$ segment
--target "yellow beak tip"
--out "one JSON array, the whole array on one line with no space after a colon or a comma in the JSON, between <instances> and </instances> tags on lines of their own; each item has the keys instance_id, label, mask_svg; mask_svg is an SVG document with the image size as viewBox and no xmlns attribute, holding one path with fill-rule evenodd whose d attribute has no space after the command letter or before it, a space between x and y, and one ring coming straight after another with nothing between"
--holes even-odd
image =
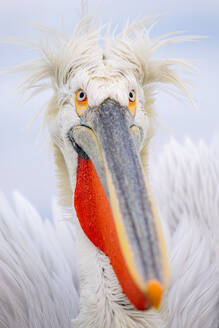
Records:
<instances>
[{"instance_id":1,"label":"yellow beak tip","mask_svg":"<svg viewBox=\"0 0 219 328\"><path fill-rule=\"evenodd\" d=\"M159 308L161 303L163 291L163 288L160 282L156 280L150 280L148 284L147 285L147 293L151 306L153 306L157 311Z\"/></svg>"}]
</instances>

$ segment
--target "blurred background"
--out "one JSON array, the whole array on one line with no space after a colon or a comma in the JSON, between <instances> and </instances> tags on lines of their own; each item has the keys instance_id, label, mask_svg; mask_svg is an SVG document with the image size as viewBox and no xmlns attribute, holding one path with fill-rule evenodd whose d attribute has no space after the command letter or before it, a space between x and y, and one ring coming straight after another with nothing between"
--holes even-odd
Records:
<instances>
[{"instance_id":1,"label":"blurred background","mask_svg":"<svg viewBox=\"0 0 219 328\"><path fill-rule=\"evenodd\" d=\"M199 71L192 75L193 89L191 93L197 103L197 110L188 102L181 102L162 92L157 95L155 104L159 122L156 136L153 141L152 154L155 158L171 135L181 142L188 136L193 140L204 139L208 144L219 129L219 22L219 0L202 1L198 0L155 0L151 1L139 0L101 1L91 0L87 3L89 11L96 11L103 23L110 21L120 30L129 17L130 20L153 13L162 15L160 22L152 31L151 36L155 37L166 32L185 31L193 35L204 35L210 37L193 43L189 42L170 46L159 50L157 57L170 57L191 59ZM34 116L49 99L51 92L45 92L27 102L25 97L19 96L15 89L22 79L22 74L5 74L0 76L0 188L11 201L12 190L16 189L22 192L34 205L43 217L51 217L51 198L56 192L55 176L52 157L48 150L48 139L47 132L41 133L42 115L28 128L30 122ZM30 0L9 0L0 2L0 38L19 37L35 38L41 36L31 25L41 23L51 27L60 28L64 25L70 35L75 25L79 22L81 13L80 0ZM22 46L7 44L3 42L0 46L0 70L19 64L37 57L37 53Z\"/></svg>"}]
</instances>

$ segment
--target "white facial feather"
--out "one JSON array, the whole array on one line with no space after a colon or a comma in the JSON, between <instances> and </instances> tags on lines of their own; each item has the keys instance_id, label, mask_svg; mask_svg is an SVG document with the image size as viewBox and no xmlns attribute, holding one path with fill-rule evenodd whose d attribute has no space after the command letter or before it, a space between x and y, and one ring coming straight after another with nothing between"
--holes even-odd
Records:
<instances>
[{"instance_id":1,"label":"white facial feather","mask_svg":"<svg viewBox=\"0 0 219 328\"><path fill-rule=\"evenodd\" d=\"M176 73L172 67L183 66L190 68L192 67L186 61L177 59L171 59L153 60L152 55L161 47L172 43L176 43L182 41L191 41L195 40L195 36L173 36L169 34L153 39L150 38L149 34L155 20L150 17L127 25L121 33L117 35L111 35L109 29L104 33L102 25L95 29L89 16L81 21L71 38L53 29L44 28L46 38L33 46L41 51L41 58L16 67L12 70L22 70L27 72L27 78L20 86L23 90L35 88L45 89L49 87L53 88L59 105L63 104L66 100L71 102L76 89L81 88L88 91L90 85L96 85L94 81L102 79L106 89L102 96L107 96L107 89L110 96L118 96L113 94L113 89L108 89L108 83L118 81L126 81L127 85L127 89L122 91L128 92L130 88L141 89L140 95L140 101L143 101L141 94L143 89L149 85L162 83L167 84L172 84L188 97L187 84ZM98 104L98 94L89 93L89 101L93 104ZM120 99L124 103L128 101L127 93L120 95ZM104 40L103 47L98 43ZM50 82L45 84L46 79ZM30 46L33 47L32 41Z\"/></svg>"},{"instance_id":2,"label":"white facial feather","mask_svg":"<svg viewBox=\"0 0 219 328\"><path fill-rule=\"evenodd\" d=\"M65 164L69 166L70 180L74 181L76 154L70 156L69 142L67 138L67 131L70 127L79 124L79 118L75 110L75 92L80 88L87 92L89 106L97 106L105 99L110 97L126 107L128 103L128 92L133 89L136 91L137 101L135 122L143 128L145 139L141 154L142 158L146 158L148 140L152 134L153 124L153 97L154 91L161 83L172 85L186 96L190 98L187 88L187 84L175 71L174 67L180 66L191 68L185 60L171 59L153 60L152 56L160 47L177 42L195 40L194 36L184 36L168 34L154 39L150 39L150 32L155 22L155 18L150 17L127 24L120 34L112 33L108 27L105 32L103 26L95 27L92 22L92 18L88 16L82 20L75 30L73 36L69 37L63 33L46 27L39 27L45 34L45 39L34 45L34 49L39 49L41 54L40 58L14 68L13 71L26 71L28 77L19 87L24 91L28 89L34 90L33 95L49 87L54 90L54 96L45 113L45 119L48 124L52 141L58 146L64 157L69 157L69 162ZM33 47L32 40L29 46ZM74 182L71 188L74 189Z\"/></svg>"}]
</instances>

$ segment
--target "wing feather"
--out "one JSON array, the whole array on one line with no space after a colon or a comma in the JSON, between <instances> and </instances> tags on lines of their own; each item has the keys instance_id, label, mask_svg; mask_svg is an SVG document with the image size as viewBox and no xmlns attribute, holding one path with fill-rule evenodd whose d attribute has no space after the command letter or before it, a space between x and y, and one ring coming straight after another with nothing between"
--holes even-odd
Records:
<instances>
[{"instance_id":1,"label":"wing feather","mask_svg":"<svg viewBox=\"0 0 219 328\"><path fill-rule=\"evenodd\" d=\"M25 328L29 327L42 328L71 327L71 319L77 314L78 308L78 283L75 256L75 248L74 229L72 223L57 219L60 215L57 205L53 205L53 212L56 212L56 221L43 220L31 204L19 193L15 191L14 196L16 212L13 211L3 194L0 195L0 279L0 328Z\"/></svg>"},{"instance_id":2,"label":"wing feather","mask_svg":"<svg viewBox=\"0 0 219 328\"><path fill-rule=\"evenodd\" d=\"M182 146L173 139L165 148L155 165L152 166L152 183L155 196L159 209L167 239L171 274L170 287L168 293L168 303L170 327L214 328L219 327L219 212L219 155L218 146L219 138L216 139L209 145L202 141L195 143L188 138Z\"/></svg>"}]
</instances>

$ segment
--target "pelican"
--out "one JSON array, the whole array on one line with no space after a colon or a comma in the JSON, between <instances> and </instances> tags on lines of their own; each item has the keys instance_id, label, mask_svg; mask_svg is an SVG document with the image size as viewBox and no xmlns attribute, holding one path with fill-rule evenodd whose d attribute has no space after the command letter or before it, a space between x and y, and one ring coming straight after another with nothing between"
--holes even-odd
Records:
<instances>
[{"instance_id":1,"label":"pelican","mask_svg":"<svg viewBox=\"0 0 219 328\"><path fill-rule=\"evenodd\" d=\"M219 260L218 254L219 236L219 191L218 186L219 174L217 142L208 147L203 143L195 146L189 139L182 147L173 140L150 171L148 164L148 148L153 132L154 109L153 105L156 89L161 84L172 84L188 97L187 84L176 72L175 66L189 67L186 61L177 59L153 59L154 54L161 46L182 41L191 41L196 37L165 35L151 40L149 34L153 21L143 20L128 24L121 33L110 35L110 29L106 30L103 46L103 27L93 27L91 17L86 17L80 23L71 38L61 33L50 31L45 43L41 42L38 46L41 52L40 58L20 66L14 70L25 70L28 75L22 86L23 90L34 89L34 94L50 87L54 92L45 112L45 121L48 127L56 166L60 194L59 205L53 202L54 222L43 221L29 202L16 191L14 195L16 211L13 211L2 194L0 198L0 231L1 235L0 272L0 327L14 328L43 327L141 328L146 327L218 328Z\"/></svg>"}]
</instances>

